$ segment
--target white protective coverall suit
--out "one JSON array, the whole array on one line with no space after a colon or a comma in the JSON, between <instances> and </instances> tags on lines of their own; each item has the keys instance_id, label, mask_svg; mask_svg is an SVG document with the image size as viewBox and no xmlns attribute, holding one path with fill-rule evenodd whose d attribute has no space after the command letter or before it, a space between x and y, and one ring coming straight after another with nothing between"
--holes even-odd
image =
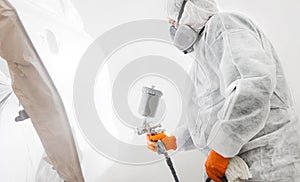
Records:
<instances>
[{"instance_id":1,"label":"white protective coverall suit","mask_svg":"<svg viewBox=\"0 0 300 182\"><path fill-rule=\"evenodd\" d=\"M188 24L199 33L202 28L198 41L193 46L196 56L196 60L192 68L191 73L193 84L189 97L189 118L185 125L179 126L175 133L179 146L184 143L182 150L188 150L196 147L206 153L210 150L214 150L225 157L231 158L238 155L247 163L254 177L248 181L263 181L300 182L300 140L299 121L294 111L291 98L279 59L271 43L261 30L249 18L236 14L215 12L216 4L211 0L192 0L188 1L179 24ZM169 15L178 15L183 0L169 0L168 10L174 12ZM209 17L206 13L211 13Z\"/></svg>"}]
</instances>

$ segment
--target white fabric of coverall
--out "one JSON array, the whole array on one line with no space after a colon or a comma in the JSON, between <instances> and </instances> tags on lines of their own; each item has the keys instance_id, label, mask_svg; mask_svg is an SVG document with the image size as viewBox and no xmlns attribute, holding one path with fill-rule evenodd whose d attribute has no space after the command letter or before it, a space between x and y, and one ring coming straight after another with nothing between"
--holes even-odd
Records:
<instances>
[{"instance_id":1,"label":"white fabric of coverall","mask_svg":"<svg viewBox=\"0 0 300 182\"><path fill-rule=\"evenodd\" d=\"M200 36L199 40L194 46L196 58L191 74L194 86L191 92L188 110L190 114L187 125L188 131L182 125L175 133L181 133L181 137L177 135L178 144L187 141L183 148L187 150L195 147L206 152L213 149L225 157L240 156L248 165L254 177L248 181L261 181L300 182L300 133L299 121L293 109L291 98L279 59L269 40L257 26L249 19L241 15L226 13L218 13L211 17L206 24L204 29Z\"/></svg>"}]
</instances>

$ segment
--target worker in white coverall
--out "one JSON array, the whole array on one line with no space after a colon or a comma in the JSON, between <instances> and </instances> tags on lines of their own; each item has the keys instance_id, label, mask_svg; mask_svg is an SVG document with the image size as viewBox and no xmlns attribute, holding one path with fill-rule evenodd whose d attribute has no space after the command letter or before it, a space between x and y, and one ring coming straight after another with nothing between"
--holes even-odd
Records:
<instances>
[{"instance_id":1,"label":"worker in white coverall","mask_svg":"<svg viewBox=\"0 0 300 182\"><path fill-rule=\"evenodd\" d=\"M259 28L249 18L236 14L220 13L214 0L168 0L168 11L169 21L172 25L170 30L175 46L185 53L194 53L196 57L191 76L194 83L189 102L189 119L185 127L179 127L174 136L162 138L167 149L175 149L183 143L182 150L198 149L208 155L205 164L206 172L209 178L215 181L220 182L225 175L228 164L233 157L238 156L246 162L253 177L244 181L255 181L300 182L300 140L299 121L293 109L291 98L279 59L269 40ZM148 135L148 148L156 152L156 141L153 137Z\"/></svg>"}]
</instances>

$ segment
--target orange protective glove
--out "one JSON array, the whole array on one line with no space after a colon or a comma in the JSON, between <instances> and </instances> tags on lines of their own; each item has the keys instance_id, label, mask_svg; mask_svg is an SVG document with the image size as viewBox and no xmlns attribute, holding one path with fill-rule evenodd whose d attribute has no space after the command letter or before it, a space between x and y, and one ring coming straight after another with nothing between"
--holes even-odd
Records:
<instances>
[{"instance_id":1,"label":"orange protective glove","mask_svg":"<svg viewBox=\"0 0 300 182\"><path fill-rule=\"evenodd\" d=\"M222 182L222 178L225 176L225 172L229 162L229 158L224 158L223 156L212 150L209 154L207 159L205 163L206 172L209 178L215 181L216 182Z\"/></svg>"},{"instance_id":2,"label":"orange protective glove","mask_svg":"<svg viewBox=\"0 0 300 182\"><path fill-rule=\"evenodd\" d=\"M168 136L164 134L166 133L161 133L157 135L153 135L147 134L147 141L148 149L149 149L154 152L157 152L156 143L159 140L161 140L165 147L167 151L170 150L175 150L177 149L176 138L175 136Z\"/></svg>"}]
</instances>

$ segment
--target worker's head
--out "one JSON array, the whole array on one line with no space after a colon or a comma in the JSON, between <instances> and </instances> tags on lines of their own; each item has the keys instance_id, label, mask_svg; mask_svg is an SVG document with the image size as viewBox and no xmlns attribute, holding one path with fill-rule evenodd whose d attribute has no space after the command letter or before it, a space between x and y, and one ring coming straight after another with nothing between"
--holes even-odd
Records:
<instances>
[{"instance_id":1,"label":"worker's head","mask_svg":"<svg viewBox=\"0 0 300 182\"><path fill-rule=\"evenodd\" d=\"M193 46L198 38L199 33L211 16L219 12L215 0L167 0L167 14L169 21L171 25L170 30L170 34L173 40L176 47L177 47L186 54L193 50Z\"/></svg>"},{"instance_id":2,"label":"worker's head","mask_svg":"<svg viewBox=\"0 0 300 182\"><path fill-rule=\"evenodd\" d=\"M167 2L166 9L168 18L170 23L176 25L188 25L192 27L195 31L202 29L209 18L210 17L215 14L219 12L217 5L215 1L216 0L166 0Z\"/></svg>"}]
</instances>

